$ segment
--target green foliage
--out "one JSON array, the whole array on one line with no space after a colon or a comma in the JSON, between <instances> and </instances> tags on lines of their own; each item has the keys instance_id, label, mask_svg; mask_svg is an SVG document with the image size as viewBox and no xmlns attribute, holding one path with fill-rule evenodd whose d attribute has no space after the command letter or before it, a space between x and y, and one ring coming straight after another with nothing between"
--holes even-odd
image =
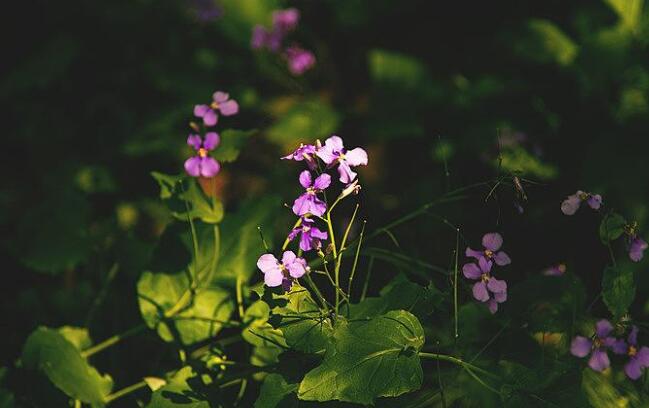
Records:
<instances>
[{"instance_id":1,"label":"green foliage","mask_svg":"<svg viewBox=\"0 0 649 408\"><path fill-rule=\"evenodd\" d=\"M199 219L207 223L219 223L223 218L224 211L222 202L216 199L211 199L204 194L199 184L195 179L182 175L175 176L163 174L158 172L152 172L151 175L158 183L160 187L160 198L166 202L173 216L177 219L183 221L188 221L188 218L195 219ZM229 158L236 157L236 154L232 153L234 148L230 148Z\"/></svg>"},{"instance_id":2,"label":"green foliage","mask_svg":"<svg viewBox=\"0 0 649 408\"><path fill-rule=\"evenodd\" d=\"M268 304L260 300L255 302L246 309L243 319L246 326L242 331L242 337L245 341L254 346L252 354L250 358L253 365L264 366L278 362L278 357L287 346L281 330L273 328L268 322L270 311Z\"/></svg>"},{"instance_id":3,"label":"green foliage","mask_svg":"<svg viewBox=\"0 0 649 408\"><path fill-rule=\"evenodd\" d=\"M627 223L626 219L619 214L614 212L606 214L600 224L599 231L600 238L603 243L606 244L620 237L624 233Z\"/></svg>"},{"instance_id":4,"label":"green foliage","mask_svg":"<svg viewBox=\"0 0 649 408\"><path fill-rule=\"evenodd\" d=\"M294 149L299 142L304 140L304 135L308 135L312 139L328 137L335 132L340 122L340 116L329 104L323 101L315 99L299 101L291 106L287 111L283 112L271 126L267 129L266 133L269 140L287 149Z\"/></svg>"},{"instance_id":5,"label":"green foliage","mask_svg":"<svg viewBox=\"0 0 649 408\"><path fill-rule=\"evenodd\" d=\"M200 287L192 290L186 275L182 273L173 274L155 273L147 271L142 274L137 285L140 309L143 318L149 327L156 330L162 339L169 342L176 340L188 345L213 337L222 329L223 323L228 321L234 309L233 303L228 292L218 287Z\"/></svg>"},{"instance_id":6,"label":"green foliage","mask_svg":"<svg viewBox=\"0 0 649 408\"><path fill-rule=\"evenodd\" d=\"M550 21L539 19L534 19L529 21L525 35L522 41L516 44L516 49L519 54L536 62L543 63L553 63L562 66L568 66L572 64L577 56L579 51L577 44L556 25Z\"/></svg>"},{"instance_id":7,"label":"green foliage","mask_svg":"<svg viewBox=\"0 0 649 408\"><path fill-rule=\"evenodd\" d=\"M629 407L644 407L649 401L645 398L639 396L635 388L628 381L624 380L623 374L617 375L610 372L599 373L587 368L582 371L582 389L590 404L594 408Z\"/></svg>"},{"instance_id":8,"label":"green foliage","mask_svg":"<svg viewBox=\"0 0 649 408\"><path fill-rule=\"evenodd\" d=\"M604 271L602 282L602 294L603 300L611 313L618 318L623 316L627 312L635 297L636 289L635 281L633 271L627 268L620 268L613 266L607 266Z\"/></svg>"},{"instance_id":9,"label":"green foliage","mask_svg":"<svg viewBox=\"0 0 649 408\"><path fill-rule=\"evenodd\" d=\"M210 408L210 403L202 398L200 394L193 390L190 384L193 380L197 380L197 377L192 368L188 366L182 368L172 375L167 384L156 391L152 394L150 403L147 406L147 408Z\"/></svg>"},{"instance_id":10,"label":"green foliage","mask_svg":"<svg viewBox=\"0 0 649 408\"><path fill-rule=\"evenodd\" d=\"M518 146L504 149L501 154L500 159L493 162L497 165L501 165L502 169L508 172L525 176L535 177L543 180L547 180L555 178L557 174L557 169L553 165L542 162L539 158L535 157L522 147Z\"/></svg>"},{"instance_id":11,"label":"green foliage","mask_svg":"<svg viewBox=\"0 0 649 408\"><path fill-rule=\"evenodd\" d=\"M27 340L23 349L21 360L23 366L28 369L37 369L43 372L52 383L71 398L76 399L96 407L105 405L106 397L110 394L113 384L112 379L107 375L101 375L94 367L90 366L75 344L69 341L59 332L50 328L40 327L31 334Z\"/></svg>"},{"instance_id":12,"label":"green foliage","mask_svg":"<svg viewBox=\"0 0 649 408\"><path fill-rule=\"evenodd\" d=\"M220 143L216 150L213 152L212 156L220 162L223 163L227 163L234 162L238 157L249 138L257 132L256 130L248 130L248 131L228 129L221 132L220 135Z\"/></svg>"},{"instance_id":13,"label":"green foliage","mask_svg":"<svg viewBox=\"0 0 649 408\"><path fill-rule=\"evenodd\" d=\"M418 353L424 343L424 330L415 316L405 311L392 311L367 321L350 321L338 320L334 333L334 342L328 347L322 364L308 373L299 385L298 395L300 399L315 401L339 400L362 404L372 404L375 398L383 396L394 397L417 389L421 386L423 375Z\"/></svg>"},{"instance_id":14,"label":"green foliage","mask_svg":"<svg viewBox=\"0 0 649 408\"><path fill-rule=\"evenodd\" d=\"M260 391L259 396L255 402L254 408L273 408L284 405L279 405L282 400L287 396L297 391L298 384L289 384L280 374L270 374L265 379Z\"/></svg>"}]
</instances>

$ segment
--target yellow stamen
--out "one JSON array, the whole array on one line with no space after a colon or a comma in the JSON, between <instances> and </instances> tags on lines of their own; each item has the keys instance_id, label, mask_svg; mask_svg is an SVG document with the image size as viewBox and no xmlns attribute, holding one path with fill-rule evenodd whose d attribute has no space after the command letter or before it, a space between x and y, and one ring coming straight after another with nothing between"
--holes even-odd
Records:
<instances>
[{"instance_id":1,"label":"yellow stamen","mask_svg":"<svg viewBox=\"0 0 649 408\"><path fill-rule=\"evenodd\" d=\"M202 147L198 150L198 155L202 158L203 158L207 157L208 153L207 149L206 149Z\"/></svg>"},{"instance_id":2,"label":"yellow stamen","mask_svg":"<svg viewBox=\"0 0 649 408\"><path fill-rule=\"evenodd\" d=\"M212 102L210 106L211 108L215 110L219 108L219 104L216 102Z\"/></svg>"},{"instance_id":3,"label":"yellow stamen","mask_svg":"<svg viewBox=\"0 0 649 408\"><path fill-rule=\"evenodd\" d=\"M628 353L629 356L632 357L636 355L637 354L637 350L636 347L632 346L629 346Z\"/></svg>"},{"instance_id":4,"label":"yellow stamen","mask_svg":"<svg viewBox=\"0 0 649 408\"><path fill-rule=\"evenodd\" d=\"M487 250L484 251L485 256L488 258L492 258L494 254L493 251L487 249Z\"/></svg>"}]
</instances>

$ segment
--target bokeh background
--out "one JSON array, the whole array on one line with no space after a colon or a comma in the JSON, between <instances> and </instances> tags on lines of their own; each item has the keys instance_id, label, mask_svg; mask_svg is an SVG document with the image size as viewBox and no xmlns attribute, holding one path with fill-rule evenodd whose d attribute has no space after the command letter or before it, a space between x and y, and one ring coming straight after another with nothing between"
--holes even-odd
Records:
<instances>
[{"instance_id":1,"label":"bokeh background","mask_svg":"<svg viewBox=\"0 0 649 408\"><path fill-rule=\"evenodd\" d=\"M416 220L379 237L369 246L402 254L377 265L369 290L373 294L400 269L421 280L434 273L418 262L448 268L454 256L456 233L441 218L462 229L461 244L477 245L484 231L501 231L514 262L507 275L513 288L510 299L544 291L528 283L515 290L516 282L528 282L552 264L563 262L584 285L584 303L595 301L590 313L604 316L607 310L596 299L608 253L598 238L599 215L586 209L569 218L558 210L564 197L580 189L602 194L605 204L647 229L649 189L649 15L642 0L461 2L365 0L292 1L259 0L79 1L54 2L33 0L16 2L1 15L3 51L0 84L2 129L0 201L1 316L0 366L12 367L28 334L37 326L88 325L94 338L100 339L140 323L135 284L171 218L158 198L158 187L149 172L180 173L189 151L185 143L193 105L207 102L215 90L226 90L241 104L240 115L220 120L221 128L256 129L236 160L218 175L218 192L231 212L247 199L272 195L282 229L264 228L265 234L279 239L291 225L290 213L281 207L297 194L298 165L277 160L300 143L339 133L349 147L362 146L369 152L370 165L360 170L362 215L371 231L459 187L486 182L468 191L464 200L439 206ZM289 74L281 58L249 48L252 25L269 23L271 10L297 6L302 16L298 30L290 37L316 53L317 66L300 77ZM125 384L165 362L165 350L152 333L106 353L99 364ZM636 300L631 307L636 319L648 318L646 266L621 263L636 270ZM32 385L3 368L3 383L20 399L30 394ZM511 181L514 174L522 179L528 201L519 200ZM501 312L522 327L528 318L513 315L514 301ZM449 282L435 275L439 290L448 290ZM624 245L620 240L614 250L624 260ZM443 323L451 314L433 317ZM101 308L92 306L101 295Z\"/></svg>"}]
</instances>

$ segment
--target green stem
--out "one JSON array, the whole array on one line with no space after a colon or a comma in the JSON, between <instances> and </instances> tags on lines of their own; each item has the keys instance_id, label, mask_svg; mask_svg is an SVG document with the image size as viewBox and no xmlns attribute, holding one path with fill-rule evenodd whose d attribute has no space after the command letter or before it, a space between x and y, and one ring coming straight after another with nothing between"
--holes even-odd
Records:
<instances>
[{"instance_id":1,"label":"green stem","mask_svg":"<svg viewBox=\"0 0 649 408\"><path fill-rule=\"evenodd\" d=\"M117 399L127 395L138 390L147 386L147 384L144 380L137 383L133 384L107 396L105 402L109 403Z\"/></svg>"},{"instance_id":2,"label":"green stem","mask_svg":"<svg viewBox=\"0 0 649 408\"><path fill-rule=\"evenodd\" d=\"M454 333L455 339L459 339L458 324L458 268L459 246L459 236L460 232L459 229L456 229L456 244L455 251L454 274L454 295L453 293L454 301Z\"/></svg>"},{"instance_id":3,"label":"green stem","mask_svg":"<svg viewBox=\"0 0 649 408\"><path fill-rule=\"evenodd\" d=\"M366 297L368 288L375 257L371 256L368 265L368 269L363 287L360 299L361 303Z\"/></svg>"},{"instance_id":4,"label":"green stem","mask_svg":"<svg viewBox=\"0 0 649 408\"><path fill-rule=\"evenodd\" d=\"M142 324L132 328L122 333L113 336L98 344L83 351L82 351L81 355L86 358L87 358L99 352L116 344L125 339L138 334L143 331L147 328L146 324Z\"/></svg>"},{"instance_id":5,"label":"green stem","mask_svg":"<svg viewBox=\"0 0 649 408\"><path fill-rule=\"evenodd\" d=\"M243 298L243 294L242 289L243 283L241 275L239 274L236 279L236 297L238 308L238 312L241 320L243 321L244 313Z\"/></svg>"},{"instance_id":6,"label":"green stem","mask_svg":"<svg viewBox=\"0 0 649 408\"><path fill-rule=\"evenodd\" d=\"M498 378L497 376L485 370L467 362L459 358L453 356L442 354L423 352L418 352L420 358L451 362L463 368L468 369L479 372L482 374L487 375L493 378Z\"/></svg>"},{"instance_id":7,"label":"green stem","mask_svg":"<svg viewBox=\"0 0 649 408\"><path fill-rule=\"evenodd\" d=\"M285 251L290 242L289 238L287 237L284 242L282 246L282 251ZM296 222L291 230L292 230L300 226L302 222L302 218L300 216ZM263 235L262 237L262 242L263 240ZM265 241L264 244L265 246Z\"/></svg>"},{"instance_id":8,"label":"green stem","mask_svg":"<svg viewBox=\"0 0 649 408\"><path fill-rule=\"evenodd\" d=\"M305 274L305 279L311 288L315 293L321 304L324 309L328 311L328 307L324 298L322 294L319 290L316 285L311 278L309 274Z\"/></svg>"},{"instance_id":9,"label":"green stem","mask_svg":"<svg viewBox=\"0 0 649 408\"><path fill-rule=\"evenodd\" d=\"M359 245L357 246L353 264L348 283L348 287L347 294L348 298L351 299L351 293L352 285L356 270L358 262L360 251L362 245L363 237L366 225L366 221L364 221L361 230L359 237Z\"/></svg>"}]
</instances>

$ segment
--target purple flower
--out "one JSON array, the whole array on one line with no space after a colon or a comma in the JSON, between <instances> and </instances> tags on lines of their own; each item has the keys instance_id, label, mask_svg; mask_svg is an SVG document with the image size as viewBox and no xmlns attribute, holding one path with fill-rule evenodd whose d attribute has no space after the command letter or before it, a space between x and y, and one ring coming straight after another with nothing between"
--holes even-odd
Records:
<instances>
[{"instance_id":1,"label":"purple flower","mask_svg":"<svg viewBox=\"0 0 649 408\"><path fill-rule=\"evenodd\" d=\"M300 15L299 11L294 8L291 8L283 10L277 10L272 13L273 29L279 32L283 33L287 33L295 29L299 21Z\"/></svg>"},{"instance_id":2,"label":"purple flower","mask_svg":"<svg viewBox=\"0 0 649 408\"><path fill-rule=\"evenodd\" d=\"M486 233L482 239L482 244L485 249L481 251L474 250L468 246L465 252L466 256L478 259L485 258L488 260L493 260L498 266L504 266L511 263L510 257L503 251L498 251L502 245L503 239L499 233Z\"/></svg>"},{"instance_id":3,"label":"purple flower","mask_svg":"<svg viewBox=\"0 0 649 408\"><path fill-rule=\"evenodd\" d=\"M303 258L299 258L291 251L284 251L281 262L272 254L265 254L260 257L257 262L257 266L264 274L264 281L267 287L275 287L283 285L286 290L286 280L289 284L289 290L292 278L301 278L306 272L308 267L306 262Z\"/></svg>"},{"instance_id":4,"label":"purple flower","mask_svg":"<svg viewBox=\"0 0 649 408\"><path fill-rule=\"evenodd\" d=\"M561 211L566 215L574 215L581 205L581 204L585 200L592 209L597 210L601 207L602 203L602 199L601 195L597 194L594 195L590 193L584 192L579 190L574 194L569 196L562 202L561 207Z\"/></svg>"},{"instance_id":5,"label":"purple flower","mask_svg":"<svg viewBox=\"0 0 649 408\"><path fill-rule=\"evenodd\" d=\"M251 47L256 50L266 48L273 52L278 52L281 46L281 43L283 39L283 34L275 30L269 31L264 27L260 25L256 25L253 29L251 41Z\"/></svg>"},{"instance_id":6,"label":"purple flower","mask_svg":"<svg viewBox=\"0 0 649 408\"><path fill-rule=\"evenodd\" d=\"M498 310L498 304L506 301L507 297L507 283L503 280L495 279L490 273L493 262L481 256L478 260L478 264L472 263L465 264L463 267L463 273L466 278L474 280L479 280L473 286L472 290L474 298L482 303L486 302L489 309L492 314Z\"/></svg>"},{"instance_id":7,"label":"purple flower","mask_svg":"<svg viewBox=\"0 0 649 408\"><path fill-rule=\"evenodd\" d=\"M562 263L556 265L554 265L544 270L543 273L546 276L563 276L563 275L566 271L566 265Z\"/></svg>"},{"instance_id":8,"label":"purple flower","mask_svg":"<svg viewBox=\"0 0 649 408\"><path fill-rule=\"evenodd\" d=\"M304 49L298 46L294 45L295 46L288 47L285 51L285 58L287 59L288 67L289 71L294 75L301 75L305 72L310 69L314 66L316 62L315 55L310 51Z\"/></svg>"},{"instance_id":9,"label":"purple flower","mask_svg":"<svg viewBox=\"0 0 649 408\"><path fill-rule=\"evenodd\" d=\"M627 340L628 340L628 347L625 353L629 356L629 360L624 368L626 374L630 379L637 380L642 374L642 369L649 367L649 348L644 346L638 349L637 338L638 330L637 326L633 326Z\"/></svg>"},{"instance_id":10,"label":"purple flower","mask_svg":"<svg viewBox=\"0 0 649 408\"><path fill-rule=\"evenodd\" d=\"M187 144L195 149L198 154L186 160L184 164L184 168L189 175L195 177L213 177L219 172L220 168L218 161L208 155L208 153L216 148L220 141L219 136L216 132L207 132L204 140L198 135L194 134L190 134L187 140Z\"/></svg>"},{"instance_id":11,"label":"purple flower","mask_svg":"<svg viewBox=\"0 0 649 408\"><path fill-rule=\"evenodd\" d=\"M307 161L306 162L310 170L314 171L317 167L317 164L315 160L316 147L313 145L307 145L301 144L295 151L288 155L280 158L284 160Z\"/></svg>"},{"instance_id":12,"label":"purple flower","mask_svg":"<svg viewBox=\"0 0 649 408\"><path fill-rule=\"evenodd\" d=\"M234 100L229 98L229 94L221 91L216 91L213 95L213 102L209 105L201 104L203 105L195 105L194 110L194 114L195 116L203 119L205 126L214 126L218 120L218 116L216 111L220 111L221 114L225 116L229 116L237 114L239 110L238 103Z\"/></svg>"},{"instance_id":13,"label":"purple flower","mask_svg":"<svg viewBox=\"0 0 649 408\"><path fill-rule=\"evenodd\" d=\"M322 216L326 210L326 205L322 200L318 198L316 194L327 188L331 182L331 178L328 174L324 173L319 176L313 182L312 176L309 170L304 170L299 177L300 183L307 191L296 199L292 208L294 213L299 216L310 214L317 216Z\"/></svg>"},{"instance_id":14,"label":"purple flower","mask_svg":"<svg viewBox=\"0 0 649 408\"><path fill-rule=\"evenodd\" d=\"M583 358L590 354L591 355L588 364L591 369L601 372L610 366L610 361L606 349L609 348L616 354L625 354L628 349L624 340L617 339L608 335L612 332L613 327L609 321L602 319L597 322L595 336L591 339L581 336L576 336L571 343L571 354L577 357Z\"/></svg>"},{"instance_id":15,"label":"purple flower","mask_svg":"<svg viewBox=\"0 0 649 408\"><path fill-rule=\"evenodd\" d=\"M648 243L636 235L635 236L630 237L629 246L629 256L631 260L635 262L639 262L643 258L644 252L648 247Z\"/></svg>"},{"instance_id":16,"label":"purple flower","mask_svg":"<svg viewBox=\"0 0 649 408\"><path fill-rule=\"evenodd\" d=\"M314 226L314 221L310 218L306 217L302 217L301 224L289 233L288 238L291 241L300 235L300 240L299 247L304 251L308 251L314 249L320 249L322 245L321 241L328 239L328 234Z\"/></svg>"},{"instance_id":17,"label":"purple flower","mask_svg":"<svg viewBox=\"0 0 649 408\"><path fill-rule=\"evenodd\" d=\"M338 171L340 175L340 181L345 184L351 183L356 178L357 174L350 168L361 165L367 165L368 161L368 156L364 149L358 147L348 151L344 148L342 139L335 135L330 137L325 141L325 145L319 147L316 153L327 165L332 166L338 163Z\"/></svg>"}]
</instances>

